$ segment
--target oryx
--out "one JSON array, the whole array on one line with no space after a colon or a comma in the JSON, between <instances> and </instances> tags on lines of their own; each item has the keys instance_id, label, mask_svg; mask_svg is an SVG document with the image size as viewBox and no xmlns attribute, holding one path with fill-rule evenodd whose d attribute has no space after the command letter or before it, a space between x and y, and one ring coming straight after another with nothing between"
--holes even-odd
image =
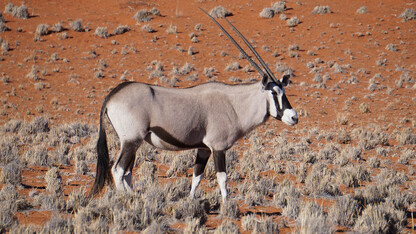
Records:
<instances>
[{"instance_id":1,"label":"oryx","mask_svg":"<svg viewBox=\"0 0 416 234\"><path fill-rule=\"evenodd\" d=\"M99 192L107 180L111 181L111 176L118 190L131 190L132 170L135 158L135 153L143 140L160 149L177 150L197 149L190 195L193 199L209 157L212 153L223 202L227 198L225 153L237 140L267 120L271 116L289 125L295 125L298 121L297 114L292 108L285 94L285 87L289 81L289 75L284 75L280 80L276 79L270 70L251 45L229 21L225 19L243 40L261 63L262 69L254 62L219 23L210 16L214 21L251 64L260 74L262 78L260 82L252 84L229 85L221 83L206 83L189 88L179 89L168 88L136 82L125 82L114 88L106 97L102 105L100 116L99 136L97 146L98 157L95 182L91 190L92 194ZM103 122L106 116L120 138L121 146L118 158L113 165L110 172L109 158L105 130Z\"/></svg>"}]
</instances>

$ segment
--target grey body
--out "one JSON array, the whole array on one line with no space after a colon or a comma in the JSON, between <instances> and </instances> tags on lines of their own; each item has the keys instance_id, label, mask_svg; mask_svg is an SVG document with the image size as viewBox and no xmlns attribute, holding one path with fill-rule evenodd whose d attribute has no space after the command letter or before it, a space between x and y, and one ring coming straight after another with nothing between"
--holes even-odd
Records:
<instances>
[{"instance_id":1,"label":"grey body","mask_svg":"<svg viewBox=\"0 0 416 234\"><path fill-rule=\"evenodd\" d=\"M267 93L261 90L260 84L242 85L228 85L220 83L209 83L185 89L173 89L139 83L130 83L113 95L106 105L108 117L119 135L121 141L137 141L143 139L158 148L170 150L180 150L194 148L206 148L220 151L229 149L235 141L257 126L265 121L268 116L267 105Z\"/></svg>"},{"instance_id":2,"label":"grey body","mask_svg":"<svg viewBox=\"0 0 416 234\"><path fill-rule=\"evenodd\" d=\"M174 150L198 149L195 162L190 196L193 197L203 174L208 159L212 154L223 201L227 198L225 153L237 140L267 120L269 116L273 117L289 125L297 124L298 120L297 114L292 108L286 96L284 87L289 83L289 75L283 76L280 80L276 79L267 66L250 44L227 19L227 21L244 41L262 65L263 70L255 63L215 19L211 18L223 31L262 77L262 81L252 84L229 85L221 83L208 83L185 89L179 89L167 88L135 82L122 83L112 90L103 103L100 115L100 127L97 145L97 171L95 181L91 193L96 194L102 189L106 182L113 181L117 189L131 191L132 171L136 152L143 140L161 149ZM120 153L110 171L110 167L104 122L105 116L109 120L120 138L121 146Z\"/></svg>"}]
</instances>

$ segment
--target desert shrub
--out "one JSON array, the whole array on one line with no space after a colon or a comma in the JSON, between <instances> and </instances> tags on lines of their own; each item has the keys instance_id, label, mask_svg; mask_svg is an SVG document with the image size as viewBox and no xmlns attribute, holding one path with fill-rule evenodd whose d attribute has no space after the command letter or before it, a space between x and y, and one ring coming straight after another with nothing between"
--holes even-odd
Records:
<instances>
[{"instance_id":1,"label":"desert shrub","mask_svg":"<svg viewBox=\"0 0 416 234\"><path fill-rule=\"evenodd\" d=\"M381 163L380 164L380 159L376 157L372 157L368 158L367 164L371 167L374 168L379 168Z\"/></svg>"},{"instance_id":2,"label":"desert shrub","mask_svg":"<svg viewBox=\"0 0 416 234\"><path fill-rule=\"evenodd\" d=\"M290 18L290 19L286 21L288 26L290 27L294 27L300 23L300 21L297 17L294 17Z\"/></svg>"},{"instance_id":3,"label":"desert shrub","mask_svg":"<svg viewBox=\"0 0 416 234\"><path fill-rule=\"evenodd\" d=\"M365 7L367 6L361 6L361 7L357 9L356 13L360 14L364 14L368 12L367 8Z\"/></svg>"},{"instance_id":4,"label":"desert shrub","mask_svg":"<svg viewBox=\"0 0 416 234\"><path fill-rule=\"evenodd\" d=\"M384 204L370 204L363 210L362 214L358 218L355 224L353 230L362 233L395 233L400 232L406 223L405 212L392 209Z\"/></svg>"},{"instance_id":5,"label":"desert shrub","mask_svg":"<svg viewBox=\"0 0 416 234\"><path fill-rule=\"evenodd\" d=\"M228 64L227 65L225 69L225 71L235 71L239 69L241 69L241 67L239 63L237 62L233 62Z\"/></svg>"},{"instance_id":6,"label":"desert shrub","mask_svg":"<svg viewBox=\"0 0 416 234\"><path fill-rule=\"evenodd\" d=\"M409 128L400 132L396 135L396 139L401 145L412 144L416 144L416 134Z\"/></svg>"},{"instance_id":7,"label":"desert shrub","mask_svg":"<svg viewBox=\"0 0 416 234\"><path fill-rule=\"evenodd\" d=\"M22 158L22 162L25 164L41 166L46 166L50 165L49 162L49 154L47 148L43 145L37 145L33 147L24 152Z\"/></svg>"},{"instance_id":8,"label":"desert shrub","mask_svg":"<svg viewBox=\"0 0 416 234\"><path fill-rule=\"evenodd\" d=\"M45 176L45 180L47 184L46 188L48 192L52 193L53 194L61 195L62 193L62 186L61 184L62 180L60 175L59 170L57 167L52 167L54 168L49 169L46 174Z\"/></svg>"},{"instance_id":9,"label":"desert shrub","mask_svg":"<svg viewBox=\"0 0 416 234\"><path fill-rule=\"evenodd\" d=\"M217 74L217 70L215 68L211 67L207 68L209 67L205 67L203 72L206 77L211 78L215 75L216 72Z\"/></svg>"},{"instance_id":10,"label":"desert shrub","mask_svg":"<svg viewBox=\"0 0 416 234\"><path fill-rule=\"evenodd\" d=\"M313 202L307 202L309 203L303 205L298 217L297 220L300 225L299 229L300 233L330 233L333 231L331 227L327 225L327 216L324 212L322 208L320 206Z\"/></svg>"},{"instance_id":11,"label":"desert shrub","mask_svg":"<svg viewBox=\"0 0 416 234\"><path fill-rule=\"evenodd\" d=\"M280 2L276 2L272 4L272 8L274 12L274 14L277 14L282 12L286 10L286 5L285 1L278 1Z\"/></svg>"},{"instance_id":12,"label":"desert shrub","mask_svg":"<svg viewBox=\"0 0 416 234\"><path fill-rule=\"evenodd\" d=\"M0 178L0 183L5 183L3 184L9 183L16 186L21 184L21 178L22 170L20 166L17 161L13 161L2 167Z\"/></svg>"},{"instance_id":13,"label":"desert shrub","mask_svg":"<svg viewBox=\"0 0 416 234\"><path fill-rule=\"evenodd\" d=\"M237 225L233 222L227 219L225 219L221 224L214 232L214 234L238 234L240 233Z\"/></svg>"},{"instance_id":14,"label":"desert shrub","mask_svg":"<svg viewBox=\"0 0 416 234\"><path fill-rule=\"evenodd\" d=\"M318 152L318 159L321 160L325 160L331 162L337 157L340 153L339 145L334 144L330 143L331 144L326 144L325 147Z\"/></svg>"},{"instance_id":15,"label":"desert shrub","mask_svg":"<svg viewBox=\"0 0 416 234\"><path fill-rule=\"evenodd\" d=\"M89 198L86 195L86 191L82 189L77 189L79 190L75 190L70 193L66 204L67 211L71 212L69 213L74 213L81 209L82 208L87 206L89 202Z\"/></svg>"},{"instance_id":16,"label":"desert shrub","mask_svg":"<svg viewBox=\"0 0 416 234\"><path fill-rule=\"evenodd\" d=\"M338 195L341 193L338 187L332 182L332 178L334 174L332 170L325 165L320 163L312 165L312 170L308 174L305 180L305 190L306 194L323 195L328 195L333 196Z\"/></svg>"},{"instance_id":17,"label":"desert shrub","mask_svg":"<svg viewBox=\"0 0 416 234\"><path fill-rule=\"evenodd\" d=\"M11 3L9 3L5 5L4 13L7 13L12 14L13 10L15 6Z\"/></svg>"},{"instance_id":18,"label":"desert shrub","mask_svg":"<svg viewBox=\"0 0 416 234\"><path fill-rule=\"evenodd\" d=\"M18 160L19 160L19 150L16 143L12 140L8 139L4 136L1 138L0 139L0 165L4 165L8 164L13 161Z\"/></svg>"},{"instance_id":19,"label":"desert shrub","mask_svg":"<svg viewBox=\"0 0 416 234\"><path fill-rule=\"evenodd\" d=\"M239 193L243 195L245 200L245 203L249 205L249 206L262 205L264 201L265 201L267 196L272 196L272 194L276 191L277 187L272 178L257 178L259 179L249 180L245 180L244 183L238 185L238 187Z\"/></svg>"},{"instance_id":20,"label":"desert shrub","mask_svg":"<svg viewBox=\"0 0 416 234\"><path fill-rule=\"evenodd\" d=\"M195 70L195 69L190 63L186 62L178 71L178 75L186 75Z\"/></svg>"},{"instance_id":21,"label":"desert shrub","mask_svg":"<svg viewBox=\"0 0 416 234\"><path fill-rule=\"evenodd\" d=\"M141 29L145 32L151 33L155 32L155 31L151 25L147 24L145 25L143 25Z\"/></svg>"},{"instance_id":22,"label":"desert shrub","mask_svg":"<svg viewBox=\"0 0 416 234\"><path fill-rule=\"evenodd\" d=\"M70 24L70 26L74 31L81 32L83 31L82 22L82 20L80 19L79 19L72 21Z\"/></svg>"},{"instance_id":23,"label":"desert shrub","mask_svg":"<svg viewBox=\"0 0 416 234\"><path fill-rule=\"evenodd\" d=\"M301 200L300 199L300 192L294 188L292 183L282 183L277 190L277 194L276 192L273 197L273 202L274 206L281 207L282 207L283 210L282 215L295 219L297 218L299 213Z\"/></svg>"},{"instance_id":24,"label":"desert shrub","mask_svg":"<svg viewBox=\"0 0 416 234\"><path fill-rule=\"evenodd\" d=\"M82 175L86 175L89 171L89 169L85 161L83 161L77 160L75 163L75 172L78 174Z\"/></svg>"},{"instance_id":25,"label":"desert shrub","mask_svg":"<svg viewBox=\"0 0 416 234\"><path fill-rule=\"evenodd\" d=\"M360 181L362 182L366 182L370 181L370 174L367 169L360 165L361 166L349 166L341 168L340 168L338 173L337 174L337 180L338 184L344 184L348 187L356 187L360 186Z\"/></svg>"},{"instance_id":26,"label":"desert shrub","mask_svg":"<svg viewBox=\"0 0 416 234\"><path fill-rule=\"evenodd\" d=\"M210 10L209 13L213 18L225 18L226 16L230 16L232 15L228 10L221 6L216 6L216 7Z\"/></svg>"},{"instance_id":27,"label":"desert shrub","mask_svg":"<svg viewBox=\"0 0 416 234\"><path fill-rule=\"evenodd\" d=\"M377 127L373 129L358 128L354 129L353 128L352 134L353 138L359 140L359 144L363 149L368 150L374 149L375 147L379 145L384 146L388 146L389 144L389 135L381 130L381 129Z\"/></svg>"},{"instance_id":28,"label":"desert shrub","mask_svg":"<svg viewBox=\"0 0 416 234\"><path fill-rule=\"evenodd\" d=\"M61 23L57 22L59 23L56 23L56 24L52 26L51 30L56 33L62 32L64 29Z\"/></svg>"},{"instance_id":29,"label":"desert shrub","mask_svg":"<svg viewBox=\"0 0 416 234\"><path fill-rule=\"evenodd\" d=\"M253 214L249 214L251 215L244 216L241 220L241 225L243 230L248 231L252 231L252 233L279 233L278 227L277 223L274 222L272 218L258 218Z\"/></svg>"},{"instance_id":30,"label":"desert shrub","mask_svg":"<svg viewBox=\"0 0 416 234\"><path fill-rule=\"evenodd\" d=\"M21 224L17 225L14 225L9 229L10 233L14 233L27 234L39 233L40 231L40 227L33 224L23 225L25 224Z\"/></svg>"},{"instance_id":31,"label":"desert shrub","mask_svg":"<svg viewBox=\"0 0 416 234\"><path fill-rule=\"evenodd\" d=\"M172 24L170 24L166 30L167 33L170 34L176 34L177 32L177 26Z\"/></svg>"},{"instance_id":32,"label":"desert shrub","mask_svg":"<svg viewBox=\"0 0 416 234\"><path fill-rule=\"evenodd\" d=\"M109 36L108 32L107 27L97 27L94 33L94 35L95 35L102 38L108 38Z\"/></svg>"},{"instance_id":33,"label":"desert shrub","mask_svg":"<svg viewBox=\"0 0 416 234\"><path fill-rule=\"evenodd\" d=\"M39 24L36 29L35 34L40 35L40 36L49 34L49 30L48 25L44 24Z\"/></svg>"},{"instance_id":34,"label":"desert shrub","mask_svg":"<svg viewBox=\"0 0 416 234\"><path fill-rule=\"evenodd\" d=\"M41 116L42 117L37 117L29 123L25 123L21 128L19 132L19 135L23 135L30 134L36 135L42 133L46 133L50 131L50 124L48 118Z\"/></svg>"},{"instance_id":35,"label":"desert shrub","mask_svg":"<svg viewBox=\"0 0 416 234\"><path fill-rule=\"evenodd\" d=\"M201 227L200 222L201 224L200 219L196 218L194 218L186 220L186 225L184 230L184 234L204 234L208 233L208 232L205 226L203 224Z\"/></svg>"},{"instance_id":36,"label":"desert shrub","mask_svg":"<svg viewBox=\"0 0 416 234\"><path fill-rule=\"evenodd\" d=\"M43 227L41 231L41 233L73 233L74 231L74 227L70 218L63 219L65 218L53 216Z\"/></svg>"},{"instance_id":37,"label":"desert shrub","mask_svg":"<svg viewBox=\"0 0 416 234\"><path fill-rule=\"evenodd\" d=\"M3 208L5 207L0 207L0 230L2 230L2 231L12 226L16 223L17 223L17 220L12 211L8 209ZM0 205L2 205L1 202Z\"/></svg>"},{"instance_id":38,"label":"desert shrub","mask_svg":"<svg viewBox=\"0 0 416 234\"><path fill-rule=\"evenodd\" d=\"M360 204L357 200L355 200L353 196L349 194L346 194L348 195L336 197L336 203L332 206L330 207L328 215L333 222L338 225L345 226L349 226L349 227L354 225L357 218L361 212L362 208Z\"/></svg>"},{"instance_id":39,"label":"desert shrub","mask_svg":"<svg viewBox=\"0 0 416 234\"><path fill-rule=\"evenodd\" d=\"M129 31L130 31L130 27L127 25L121 25L117 27L113 32L114 35L118 35L123 34Z\"/></svg>"},{"instance_id":40,"label":"desert shrub","mask_svg":"<svg viewBox=\"0 0 416 234\"><path fill-rule=\"evenodd\" d=\"M113 219L113 215L111 211L110 204L106 203L102 197L101 199L93 200L85 207L81 208L75 213L73 221L74 222L75 232L78 233L94 232L107 233L109 232L109 226ZM131 219L131 221L135 221L135 219ZM130 214L135 215L134 212ZM134 206L135 202L131 205Z\"/></svg>"},{"instance_id":41,"label":"desert shrub","mask_svg":"<svg viewBox=\"0 0 416 234\"><path fill-rule=\"evenodd\" d=\"M8 31L11 29L9 28L8 28L4 22L1 22L1 17L2 17L0 14L0 33L3 32ZM6 43L2 43L2 52L7 51L9 51L4 49L3 48L3 44L4 44Z\"/></svg>"},{"instance_id":42,"label":"desert shrub","mask_svg":"<svg viewBox=\"0 0 416 234\"><path fill-rule=\"evenodd\" d=\"M57 210L62 211L66 210L66 203L62 196L58 196L58 194L50 194L42 193L38 195L36 195L33 199L33 205L35 206L39 206L43 210Z\"/></svg>"},{"instance_id":43,"label":"desert shrub","mask_svg":"<svg viewBox=\"0 0 416 234\"><path fill-rule=\"evenodd\" d=\"M160 11L156 8L154 8L149 11L146 9L142 9L136 12L136 13L133 17L136 21L141 22L148 22L152 20L154 15L161 16L161 15Z\"/></svg>"},{"instance_id":44,"label":"desert shrub","mask_svg":"<svg viewBox=\"0 0 416 234\"><path fill-rule=\"evenodd\" d=\"M29 17L29 13L27 7L24 5L22 5L18 7L13 7L12 14L14 17L24 19L28 19Z\"/></svg>"},{"instance_id":45,"label":"desert shrub","mask_svg":"<svg viewBox=\"0 0 416 234\"><path fill-rule=\"evenodd\" d=\"M185 152L180 154L176 154L170 167L166 174L169 177L176 176L180 176L186 173L187 170L193 165L194 157L194 151L187 151Z\"/></svg>"},{"instance_id":46,"label":"desert shrub","mask_svg":"<svg viewBox=\"0 0 416 234\"><path fill-rule=\"evenodd\" d=\"M415 20L416 18L416 14L414 9L410 8L406 9L397 17L402 18L402 21L405 22L412 20Z\"/></svg>"},{"instance_id":47,"label":"desert shrub","mask_svg":"<svg viewBox=\"0 0 416 234\"><path fill-rule=\"evenodd\" d=\"M322 15L328 13L332 13L332 12L329 7L330 6L317 6L313 9L312 14L320 14Z\"/></svg>"},{"instance_id":48,"label":"desert shrub","mask_svg":"<svg viewBox=\"0 0 416 234\"><path fill-rule=\"evenodd\" d=\"M259 16L262 18L266 18L268 19L273 18L274 14L274 10L271 8L267 8L269 7L265 8L260 12Z\"/></svg>"},{"instance_id":49,"label":"desert shrub","mask_svg":"<svg viewBox=\"0 0 416 234\"><path fill-rule=\"evenodd\" d=\"M402 184L409 179L408 178L405 174L404 174L393 169L389 169L383 168L378 175L375 176L375 181L377 181L379 185L382 185L387 187L393 185L397 185Z\"/></svg>"},{"instance_id":50,"label":"desert shrub","mask_svg":"<svg viewBox=\"0 0 416 234\"><path fill-rule=\"evenodd\" d=\"M220 212L222 216L231 218L232 219L236 219L239 217L240 213L239 207L237 201L233 199L227 199L221 206L221 210Z\"/></svg>"},{"instance_id":51,"label":"desert shrub","mask_svg":"<svg viewBox=\"0 0 416 234\"><path fill-rule=\"evenodd\" d=\"M183 221L184 221L188 218L198 218L202 224L206 222L207 216L206 212L204 208L201 204L201 201L196 199L182 199L172 205L172 216L177 219Z\"/></svg>"},{"instance_id":52,"label":"desert shrub","mask_svg":"<svg viewBox=\"0 0 416 234\"><path fill-rule=\"evenodd\" d=\"M174 183L170 183L165 186L165 191L167 191L167 200L172 201L178 201L181 199L187 198L190 192L191 184L189 180L185 178L180 178Z\"/></svg>"}]
</instances>

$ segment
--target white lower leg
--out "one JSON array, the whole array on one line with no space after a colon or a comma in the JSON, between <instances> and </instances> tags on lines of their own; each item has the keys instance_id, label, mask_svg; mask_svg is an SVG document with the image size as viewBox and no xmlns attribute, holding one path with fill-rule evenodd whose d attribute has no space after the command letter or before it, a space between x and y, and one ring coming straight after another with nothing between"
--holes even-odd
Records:
<instances>
[{"instance_id":1,"label":"white lower leg","mask_svg":"<svg viewBox=\"0 0 416 234\"><path fill-rule=\"evenodd\" d=\"M117 189L120 190L125 190L123 180L124 170L122 168L118 167L115 166L117 165L114 165L111 170L112 172L113 178Z\"/></svg>"},{"instance_id":2,"label":"white lower leg","mask_svg":"<svg viewBox=\"0 0 416 234\"><path fill-rule=\"evenodd\" d=\"M220 187L222 198L223 202L225 202L227 197L227 193L226 184L227 176L225 172L217 172L217 180Z\"/></svg>"},{"instance_id":3,"label":"white lower leg","mask_svg":"<svg viewBox=\"0 0 416 234\"><path fill-rule=\"evenodd\" d=\"M195 174L193 174L191 189L190 195L189 197L193 199L195 198L195 193L198 186L202 178L203 173L198 176L195 176Z\"/></svg>"}]
</instances>

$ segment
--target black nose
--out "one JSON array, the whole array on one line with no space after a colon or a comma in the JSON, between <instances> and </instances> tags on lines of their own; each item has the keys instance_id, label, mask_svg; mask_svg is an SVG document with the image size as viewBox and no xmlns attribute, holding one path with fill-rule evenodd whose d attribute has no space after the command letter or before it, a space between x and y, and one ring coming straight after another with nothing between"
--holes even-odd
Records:
<instances>
[{"instance_id":1,"label":"black nose","mask_svg":"<svg viewBox=\"0 0 416 234\"><path fill-rule=\"evenodd\" d=\"M293 116L292 119L295 124L299 123L298 122L298 118L295 116Z\"/></svg>"}]
</instances>

